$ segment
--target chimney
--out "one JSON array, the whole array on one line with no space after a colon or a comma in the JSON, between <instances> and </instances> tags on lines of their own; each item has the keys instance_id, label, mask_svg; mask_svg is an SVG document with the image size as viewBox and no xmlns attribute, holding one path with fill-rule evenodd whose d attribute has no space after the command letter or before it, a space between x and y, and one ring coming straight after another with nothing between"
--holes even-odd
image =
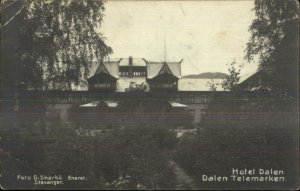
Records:
<instances>
[{"instance_id":1,"label":"chimney","mask_svg":"<svg viewBox=\"0 0 300 191\"><path fill-rule=\"evenodd\" d=\"M132 61L133 60L131 55L129 58L129 65L132 65L133 64Z\"/></svg>"}]
</instances>

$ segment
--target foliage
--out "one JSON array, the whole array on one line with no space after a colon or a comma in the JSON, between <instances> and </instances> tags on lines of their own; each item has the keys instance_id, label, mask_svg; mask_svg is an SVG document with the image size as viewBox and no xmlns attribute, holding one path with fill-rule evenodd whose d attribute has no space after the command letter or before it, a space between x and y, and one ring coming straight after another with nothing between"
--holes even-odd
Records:
<instances>
[{"instance_id":1,"label":"foliage","mask_svg":"<svg viewBox=\"0 0 300 191\"><path fill-rule=\"evenodd\" d=\"M17 109L16 115L16 119L14 119L18 122L18 126L21 128L25 128L27 126L28 129L31 129L34 125L36 123L40 121L44 121L46 116L47 106L46 100L42 96L37 94L38 93L33 93L29 96L25 96L24 93L20 93L19 98L17 105L18 111Z\"/></svg>"},{"instance_id":2,"label":"foliage","mask_svg":"<svg viewBox=\"0 0 300 191\"><path fill-rule=\"evenodd\" d=\"M227 64L228 68L229 75L227 75L222 84L222 87L225 89L223 90L228 90L232 91L236 89L236 85L237 85L240 79L240 72L243 66L240 64L238 64L235 60L229 64Z\"/></svg>"},{"instance_id":3,"label":"foliage","mask_svg":"<svg viewBox=\"0 0 300 191\"><path fill-rule=\"evenodd\" d=\"M176 138L175 133L171 132L166 129L154 126L142 127L139 125L129 127L125 129L115 130L100 133L94 136L79 135L75 130L73 126L61 125L49 125L40 123L35 126L31 131L24 131L19 128L5 134L4 145L9 146L11 153L11 157L6 157L4 161L5 168L2 175L4 177L2 186L6 188L39 189L49 189L54 187L52 186L35 185L31 182L16 181L17 174L32 176L33 175L61 175L64 180L64 184L55 186L56 189L159 189L169 189L173 188L174 182L174 176L171 169L168 165L168 150L172 149L176 143ZM68 175L86 177L86 181L67 181Z\"/></svg>"},{"instance_id":4,"label":"foliage","mask_svg":"<svg viewBox=\"0 0 300 191\"><path fill-rule=\"evenodd\" d=\"M207 86L208 86L210 91L216 91L217 89L217 83L216 85L212 79L210 82L207 82Z\"/></svg>"},{"instance_id":5,"label":"foliage","mask_svg":"<svg viewBox=\"0 0 300 191\"><path fill-rule=\"evenodd\" d=\"M256 17L250 27L251 36L247 44L246 57L249 61L257 57L259 58L259 69L266 71L269 76L263 83L264 86L270 86L273 90L294 96L298 94L298 55L299 45L298 12L299 8L296 0L256 0L254 9Z\"/></svg>"},{"instance_id":6,"label":"foliage","mask_svg":"<svg viewBox=\"0 0 300 191\"><path fill-rule=\"evenodd\" d=\"M130 83L129 87L125 89L125 92L132 92L139 93L146 92L147 88L146 84L143 83L139 84L135 82L130 82Z\"/></svg>"},{"instance_id":7,"label":"foliage","mask_svg":"<svg viewBox=\"0 0 300 191\"><path fill-rule=\"evenodd\" d=\"M229 102L224 108L219 111L214 113L215 117L205 121L197 135L183 135L179 143L175 153L175 157L179 164L191 174L199 181L199 187L208 189L224 189L261 188L259 189L268 188L265 183L239 184L229 181L212 185L206 182L200 181L203 174L209 175L228 176L232 173L232 168L247 169L259 168L268 169L277 167L284 170L287 183L286 185L292 186L296 181L297 173L296 167L298 162L296 151L298 147L297 134L297 108L294 101L283 101L255 100L242 102L243 107L239 107L240 109L234 112L230 110L223 109L233 107L235 103L231 100L223 101L224 102Z\"/></svg>"},{"instance_id":8,"label":"foliage","mask_svg":"<svg viewBox=\"0 0 300 191\"><path fill-rule=\"evenodd\" d=\"M70 89L74 86L83 85L88 75L91 64L92 58L102 59L112 52L111 48L104 43L104 38L98 31L103 18L104 4L101 0L94 1L84 0L73 1L67 0L56 0L52 1L34 0L24 1L24 7L20 15L19 28L14 29L19 31L16 49L16 53L19 83L25 88L45 89L49 88L56 89Z\"/></svg>"},{"instance_id":9,"label":"foliage","mask_svg":"<svg viewBox=\"0 0 300 191\"><path fill-rule=\"evenodd\" d=\"M105 178L108 182L109 188L114 189L136 189L140 187L146 189L171 189L174 183L174 178L170 168L168 166L168 161L167 159L168 155L165 149L173 148L176 142L175 134L173 134L166 129L159 127L150 126L146 127L142 127L137 125L138 126L132 126L120 131L114 131L112 135L107 137L99 143L97 157L99 160L96 168L103 172Z\"/></svg>"}]
</instances>

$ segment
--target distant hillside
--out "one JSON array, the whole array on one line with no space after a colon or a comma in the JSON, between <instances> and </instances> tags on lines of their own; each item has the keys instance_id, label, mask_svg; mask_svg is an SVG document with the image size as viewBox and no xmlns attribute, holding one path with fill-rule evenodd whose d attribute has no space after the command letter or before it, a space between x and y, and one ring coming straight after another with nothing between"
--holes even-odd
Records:
<instances>
[{"instance_id":1,"label":"distant hillside","mask_svg":"<svg viewBox=\"0 0 300 191\"><path fill-rule=\"evenodd\" d=\"M224 79L226 78L226 74L225 73L217 72L205 72L205 73L190 75L183 76L183 78L190 78L205 79Z\"/></svg>"}]
</instances>

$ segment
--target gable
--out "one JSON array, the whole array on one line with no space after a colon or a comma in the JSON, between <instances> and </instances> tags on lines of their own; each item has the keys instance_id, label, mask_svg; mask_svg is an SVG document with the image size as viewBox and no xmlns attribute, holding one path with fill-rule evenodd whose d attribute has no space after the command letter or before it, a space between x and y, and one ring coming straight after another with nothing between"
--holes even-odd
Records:
<instances>
[{"instance_id":1,"label":"gable","mask_svg":"<svg viewBox=\"0 0 300 191\"><path fill-rule=\"evenodd\" d=\"M161 62L147 62L147 78L150 79L154 78L159 72L163 65Z\"/></svg>"},{"instance_id":2,"label":"gable","mask_svg":"<svg viewBox=\"0 0 300 191\"><path fill-rule=\"evenodd\" d=\"M164 73L167 73L172 75L178 78L182 77L181 76L181 64L182 60L179 62L163 62L165 63L159 62L147 62L147 79L151 79L155 77Z\"/></svg>"},{"instance_id":3,"label":"gable","mask_svg":"<svg viewBox=\"0 0 300 191\"><path fill-rule=\"evenodd\" d=\"M173 75L174 75L167 64L168 63L164 63L158 74L159 75L163 75L161 74L167 73Z\"/></svg>"},{"instance_id":4,"label":"gable","mask_svg":"<svg viewBox=\"0 0 300 191\"><path fill-rule=\"evenodd\" d=\"M152 82L163 83L168 83L172 82L173 83L174 81L178 81L178 78L172 74L168 73L164 73L160 74L151 79L148 80Z\"/></svg>"},{"instance_id":5,"label":"gable","mask_svg":"<svg viewBox=\"0 0 300 191\"><path fill-rule=\"evenodd\" d=\"M92 76L90 76L90 78L98 74L103 73L104 73L113 77L114 78L118 79L119 77L119 68L118 61L105 61L107 62L103 62L99 64L98 64L97 68L93 67L95 68L92 67L91 72ZM95 61L92 65L93 66L97 65L96 64Z\"/></svg>"},{"instance_id":6,"label":"gable","mask_svg":"<svg viewBox=\"0 0 300 191\"><path fill-rule=\"evenodd\" d=\"M176 78L181 78L181 64L182 60L179 62L171 62L167 63L174 76L178 77Z\"/></svg>"},{"instance_id":7,"label":"gable","mask_svg":"<svg viewBox=\"0 0 300 191\"><path fill-rule=\"evenodd\" d=\"M103 63L100 63L100 64L97 69L95 73L95 75L96 75L102 72L103 73L110 74L106 68Z\"/></svg>"},{"instance_id":8,"label":"gable","mask_svg":"<svg viewBox=\"0 0 300 191\"><path fill-rule=\"evenodd\" d=\"M109 74L115 78L119 78L119 66L118 62L105 62L103 63L105 67L109 73Z\"/></svg>"},{"instance_id":9,"label":"gable","mask_svg":"<svg viewBox=\"0 0 300 191\"><path fill-rule=\"evenodd\" d=\"M98 73L88 79L88 82L93 83L97 81L102 82L115 82L118 80L111 75L103 72L100 73Z\"/></svg>"}]
</instances>

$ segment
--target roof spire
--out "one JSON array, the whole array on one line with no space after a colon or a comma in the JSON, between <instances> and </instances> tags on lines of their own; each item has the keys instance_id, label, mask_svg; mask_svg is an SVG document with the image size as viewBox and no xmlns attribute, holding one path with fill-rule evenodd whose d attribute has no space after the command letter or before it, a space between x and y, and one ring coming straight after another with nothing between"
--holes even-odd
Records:
<instances>
[{"instance_id":1,"label":"roof spire","mask_svg":"<svg viewBox=\"0 0 300 191\"><path fill-rule=\"evenodd\" d=\"M166 55L167 57L166 48L166 33L164 30L164 62L166 62Z\"/></svg>"}]
</instances>

